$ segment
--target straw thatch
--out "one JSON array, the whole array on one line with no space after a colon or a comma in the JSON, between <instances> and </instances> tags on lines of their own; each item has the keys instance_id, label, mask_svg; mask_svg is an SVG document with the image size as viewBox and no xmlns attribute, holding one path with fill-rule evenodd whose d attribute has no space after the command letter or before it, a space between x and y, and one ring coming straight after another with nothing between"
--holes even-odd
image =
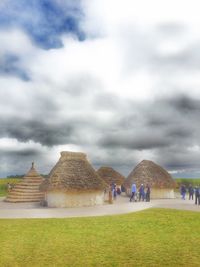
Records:
<instances>
[{"instance_id":1,"label":"straw thatch","mask_svg":"<svg viewBox=\"0 0 200 267\"><path fill-rule=\"evenodd\" d=\"M9 192L7 197L5 201L10 202L37 202L41 201L44 197L44 193L40 192L39 188L41 184L43 181L43 179L36 170L34 166L34 163L32 163L32 167L24 177L21 182L17 183L11 191Z\"/></svg>"},{"instance_id":2,"label":"straw thatch","mask_svg":"<svg viewBox=\"0 0 200 267\"><path fill-rule=\"evenodd\" d=\"M175 185L175 183L170 174L164 169L160 166L151 161L147 160L144 160L138 164L128 176L126 180L125 181L124 186L129 189L134 182L138 186L143 183L144 184L148 184L153 188L163 189L167 188L169 189L173 189Z\"/></svg>"},{"instance_id":3,"label":"straw thatch","mask_svg":"<svg viewBox=\"0 0 200 267\"><path fill-rule=\"evenodd\" d=\"M61 156L59 160L50 173L48 178L43 183L40 187L42 191L61 191L65 192L67 191L71 192L76 191L82 192L95 191L103 191L106 186L103 180L98 176L96 172L86 158L86 154L82 153L72 152L61 152Z\"/></svg>"},{"instance_id":4,"label":"straw thatch","mask_svg":"<svg viewBox=\"0 0 200 267\"><path fill-rule=\"evenodd\" d=\"M125 177L118 172L113 169L114 168L108 167L100 167L97 172L98 175L109 185L113 183L115 183L117 185L122 185L124 183L125 179Z\"/></svg>"}]
</instances>

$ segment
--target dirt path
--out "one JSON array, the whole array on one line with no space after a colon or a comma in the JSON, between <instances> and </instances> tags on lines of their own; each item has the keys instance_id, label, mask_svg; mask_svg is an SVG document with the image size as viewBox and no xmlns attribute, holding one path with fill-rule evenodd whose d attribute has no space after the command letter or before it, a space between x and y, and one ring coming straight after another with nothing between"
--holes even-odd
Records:
<instances>
[{"instance_id":1,"label":"dirt path","mask_svg":"<svg viewBox=\"0 0 200 267\"><path fill-rule=\"evenodd\" d=\"M170 208L184 210L188 210L200 212L200 206L195 205L193 201L177 199L169 199L153 200L150 202L140 202L130 203L128 197L122 196L117 199L112 205L107 204L105 205L91 207L63 208L45 208L40 206L39 203L8 203L3 201L3 198L0 198L0 218L55 218L76 217L99 216L108 215L121 214L139 211L142 210L154 207L155 208Z\"/></svg>"}]
</instances>

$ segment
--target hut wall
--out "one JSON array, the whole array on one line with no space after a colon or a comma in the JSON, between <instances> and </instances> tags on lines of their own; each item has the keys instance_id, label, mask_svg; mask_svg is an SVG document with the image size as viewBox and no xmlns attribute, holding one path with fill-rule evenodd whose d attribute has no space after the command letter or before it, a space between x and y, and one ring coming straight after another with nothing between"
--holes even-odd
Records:
<instances>
[{"instance_id":1,"label":"hut wall","mask_svg":"<svg viewBox=\"0 0 200 267\"><path fill-rule=\"evenodd\" d=\"M151 198L154 199L171 199L175 198L174 191L173 189L154 189L154 187L151 191Z\"/></svg>"},{"instance_id":2,"label":"hut wall","mask_svg":"<svg viewBox=\"0 0 200 267\"><path fill-rule=\"evenodd\" d=\"M60 192L47 192L45 197L47 202L48 207L73 207L92 206L96 205L100 205L104 203L104 193L100 191L98 192L94 192L80 193L76 193L78 194L67 192L68 193Z\"/></svg>"}]
</instances>

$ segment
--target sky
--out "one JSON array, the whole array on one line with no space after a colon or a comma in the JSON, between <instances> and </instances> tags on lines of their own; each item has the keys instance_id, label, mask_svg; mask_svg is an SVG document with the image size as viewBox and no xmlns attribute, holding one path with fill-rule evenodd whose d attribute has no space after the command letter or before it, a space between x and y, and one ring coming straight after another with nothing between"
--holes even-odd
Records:
<instances>
[{"instance_id":1,"label":"sky","mask_svg":"<svg viewBox=\"0 0 200 267\"><path fill-rule=\"evenodd\" d=\"M86 153L89 160L96 169L102 166L110 166L127 176L137 164L144 159L153 161L167 169L175 177L200 177L200 49L200 22L199 9L200 5L198 0L171 0L165 1L153 0L41 0L0 0L0 177L26 173L34 161L39 172L47 175L60 157L60 151L80 151Z\"/></svg>"}]
</instances>

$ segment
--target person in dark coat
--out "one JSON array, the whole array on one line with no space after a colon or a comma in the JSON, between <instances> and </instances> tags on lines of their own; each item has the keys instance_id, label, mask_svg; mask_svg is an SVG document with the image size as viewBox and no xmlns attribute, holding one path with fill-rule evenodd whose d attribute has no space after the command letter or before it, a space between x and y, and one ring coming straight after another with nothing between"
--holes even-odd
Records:
<instances>
[{"instance_id":1,"label":"person in dark coat","mask_svg":"<svg viewBox=\"0 0 200 267\"><path fill-rule=\"evenodd\" d=\"M143 202L145 198L145 189L143 184L141 184L139 190L139 201L142 199Z\"/></svg>"},{"instance_id":2,"label":"person in dark coat","mask_svg":"<svg viewBox=\"0 0 200 267\"><path fill-rule=\"evenodd\" d=\"M200 187L197 187L196 185L195 190L195 203L196 205L200 205Z\"/></svg>"},{"instance_id":3,"label":"person in dark coat","mask_svg":"<svg viewBox=\"0 0 200 267\"><path fill-rule=\"evenodd\" d=\"M186 189L185 185L181 185L180 191L181 197L184 201L185 200L186 190Z\"/></svg>"},{"instance_id":4,"label":"person in dark coat","mask_svg":"<svg viewBox=\"0 0 200 267\"><path fill-rule=\"evenodd\" d=\"M150 202L150 192L151 192L149 184L147 184L146 189L146 202Z\"/></svg>"},{"instance_id":5,"label":"person in dark coat","mask_svg":"<svg viewBox=\"0 0 200 267\"><path fill-rule=\"evenodd\" d=\"M194 189L193 187L190 183L188 190L189 196L189 200L192 199L193 201Z\"/></svg>"}]
</instances>

